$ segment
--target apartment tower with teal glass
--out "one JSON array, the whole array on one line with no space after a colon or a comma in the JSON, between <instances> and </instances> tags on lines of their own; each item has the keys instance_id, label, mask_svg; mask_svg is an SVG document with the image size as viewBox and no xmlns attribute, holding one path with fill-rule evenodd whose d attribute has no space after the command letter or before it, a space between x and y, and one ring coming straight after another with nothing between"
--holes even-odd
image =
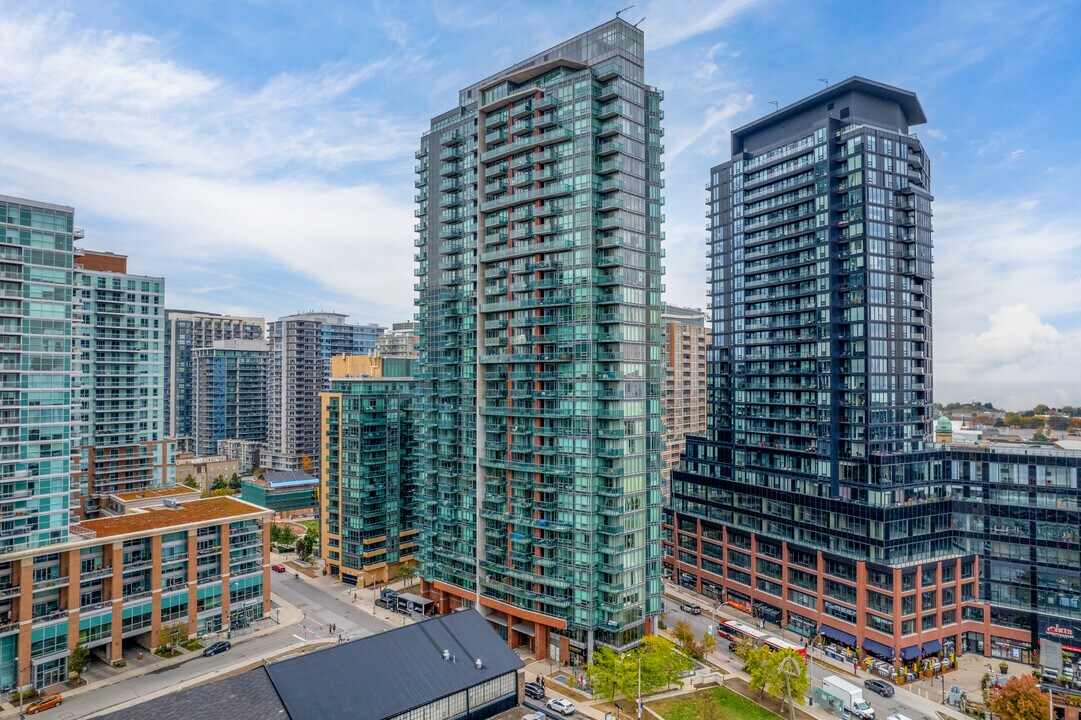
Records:
<instances>
[{"instance_id":1,"label":"apartment tower with teal glass","mask_svg":"<svg viewBox=\"0 0 1081 720\"><path fill-rule=\"evenodd\" d=\"M70 494L71 338L73 239L77 232L73 226L74 208L0 195L0 448L0 553L67 541Z\"/></svg>"},{"instance_id":2,"label":"apartment tower with teal glass","mask_svg":"<svg viewBox=\"0 0 1081 720\"><path fill-rule=\"evenodd\" d=\"M663 447L661 325L661 92L645 84L643 32L617 18L460 90L458 106L434 118L417 151L417 299L420 343L415 404L422 528L421 572L425 592L445 610L475 605L513 646L575 662L589 658L596 643L624 649L639 642L660 612L660 455Z\"/></svg>"}]
</instances>

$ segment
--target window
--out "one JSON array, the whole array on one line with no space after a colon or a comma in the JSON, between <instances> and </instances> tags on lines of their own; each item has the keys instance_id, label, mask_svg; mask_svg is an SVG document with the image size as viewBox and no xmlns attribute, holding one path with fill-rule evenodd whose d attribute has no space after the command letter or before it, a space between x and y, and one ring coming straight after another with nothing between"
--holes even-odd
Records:
<instances>
[{"instance_id":1,"label":"window","mask_svg":"<svg viewBox=\"0 0 1081 720\"><path fill-rule=\"evenodd\" d=\"M971 621L984 622L984 609L979 607L962 607L962 619L966 621Z\"/></svg>"},{"instance_id":2,"label":"window","mask_svg":"<svg viewBox=\"0 0 1081 720\"><path fill-rule=\"evenodd\" d=\"M827 596L852 604L856 603L856 588L833 580L827 579L824 586L824 591Z\"/></svg>"},{"instance_id":3,"label":"window","mask_svg":"<svg viewBox=\"0 0 1081 720\"><path fill-rule=\"evenodd\" d=\"M937 592L933 590L923 592L921 596L921 610L925 611L937 609Z\"/></svg>"},{"instance_id":4,"label":"window","mask_svg":"<svg viewBox=\"0 0 1081 720\"><path fill-rule=\"evenodd\" d=\"M955 578L956 565L952 563L943 564L942 571L942 583L952 582Z\"/></svg>"},{"instance_id":5,"label":"window","mask_svg":"<svg viewBox=\"0 0 1081 720\"><path fill-rule=\"evenodd\" d=\"M942 607L953 606L956 602L956 593L955 588L951 587L942 589Z\"/></svg>"},{"instance_id":6,"label":"window","mask_svg":"<svg viewBox=\"0 0 1081 720\"><path fill-rule=\"evenodd\" d=\"M946 610L941 613L941 623L943 626L953 624L956 622L956 610Z\"/></svg>"},{"instance_id":7,"label":"window","mask_svg":"<svg viewBox=\"0 0 1081 720\"><path fill-rule=\"evenodd\" d=\"M933 630L937 625L937 615L927 615L922 617L922 630L925 631Z\"/></svg>"},{"instance_id":8,"label":"window","mask_svg":"<svg viewBox=\"0 0 1081 720\"><path fill-rule=\"evenodd\" d=\"M778 579L782 578L782 566L778 563L760 558L757 561L757 573L773 578Z\"/></svg>"},{"instance_id":9,"label":"window","mask_svg":"<svg viewBox=\"0 0 1081 720\"><path fill-rule=\"evenodd\" d=\"M972 578L973 576L974 562L970 560L962 563L961 570L961 577L964 579Z\"/></svg>"},{"instance_id":10,"label":"window","mask_svg":"<svg viewBox=\"0 0 1081 720\"><path fill-rule=\"evenodd\" d=\"M901 630L903 635L909 635L915 633L915 621L912 619L902 620L902 626Z\"/></svg>"},{"instance_id":11,"label":"window","mask_svg":"<svg viewBox=\"0 0 1081 720\"><path fill-rule=\"evenodd\" d=\"M866 626L889 635L893 635L893 622L869 613L868 612Z\"/></svg>"},{"instance_id":12,"label":"window","mask_svg":"<svg viewBox=\"0 0 1081 720\"><path fill-rule=\"evenodd\" d=\"M769 594L779 597L783 596L782 588L778 583L772 582L763 578L756 578L756 587L760 590Z\"/></svg>"},{"instance_id":13,"label":"window","mask_svg":"<svg viewBox=\"0 0 1081 720\"><path fill-rule=\"evenodd\" d=\"M924 587L930 587L935 585L936 579L936 568L932 566L933 567L923 568L921 575L921 585Z\"/></svg>"},{"instance_id":14,"label":"window","mask_svg":"<svg viewBox=\"0 0 1081 720\"><path fill-rule=\"evenodd\" d=\"M970 602L975 600L974 583L964 583L962 586L962 602Z\"/></svg>"},{"instance_id":15,"label":"window","mask_svg":"<svg viewBox=\"0 0 1081 720\"><path fill-rule=\"evenodd\" d=\"M788 594L788 599L793 602L805 607L813 609L817 609L817 601L815 597L798 591L793 589L789 589Z\"/></svg>"},{"instance_id":16,"label":"window","mask_svg":"<svg viewBox=\"0 0 1081 720\"><path fill-rule=\"evenodd\" d=\"M916 610L916 595L910 595L902 597L902 614L905 615L915 614Z\"/></svg>"},{"instance_id":17,"label":"window","mask_svg":"<svg viewBox=\"0 0 1081 720\"><path fill-rule=\"evenodd\" d=\"M850 623L855 623L857 619L857 615L855 610L841 606L827 600L823 602L823 607L825 612L832 616Z\"/></svg>"}]
</instances>

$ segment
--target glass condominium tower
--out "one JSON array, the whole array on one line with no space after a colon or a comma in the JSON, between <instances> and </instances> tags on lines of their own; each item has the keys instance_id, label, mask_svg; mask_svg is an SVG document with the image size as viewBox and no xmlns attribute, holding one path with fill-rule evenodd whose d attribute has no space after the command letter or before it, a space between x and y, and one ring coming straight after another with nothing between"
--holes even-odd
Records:
<instances>
[{"instance_id":1,"label":"glass condominium tower","mask_svg":"<svg viewBox=\"0 0 1081 720\"><path fill-rule=\"evenodd\" d=\"M661 332L661 92L644 83L643 32L617 18L459 91L459 105L433 119L417 153L417 299L420 343L415 402L422 531L421 575L426 593L446 609L475 604L513 647L528 646L537 656L584 661L598 642L621 649L638 643L660 611L660 456L663 445L661 394L664 375Z\"/></svg>"},{"instance_id":2,"label":"glass condominium tower","mask_svg":"<svg viewBox=\"0 0 1081 720\"><path fill-rule=\"evenodd\" d=\"M64 542L68 539L70 497L71 435L72 293L73 239L83 235L73 227L74 208L0 195L0 512L0 554Z\"/></svg>"},{"instance_id":3,"label":"glass condominium tower","mask_svg":"<svg viewBox=\"0 0 1081 720\"><path fill-rule=\"evenodd\" d=\"M805 634L834 633L831 637L863 637L866 629L884 633L877 642L892 648L907 645L913 620L900 620L911 601L906 567L923 562L928 594L936 565L965 554L951 526L951 506L938 457L925 442L930 431L932 315L931 201L927 155L910 127L927 121L914 93L853 77L732 132L732 160L712 169L708 187L713 343L709 353L709 412L707 438L691 438L681 468L673 473L671 527L678 528L665 560L679 581ZM868 604L891 609L889 619L863 618ZM864 595L860 579L885 590Z\"/></svg>"}]
</instances>

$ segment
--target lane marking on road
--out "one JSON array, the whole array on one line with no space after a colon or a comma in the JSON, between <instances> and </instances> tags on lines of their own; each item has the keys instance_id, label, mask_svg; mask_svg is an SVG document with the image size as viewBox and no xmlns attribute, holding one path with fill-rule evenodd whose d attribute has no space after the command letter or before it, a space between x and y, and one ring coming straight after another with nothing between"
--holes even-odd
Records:
<instances>
[{"instance_id":1,"label":"lane marking on road","mask_svg":"<svg viewBox=\"0 0 1081 720\"><path fill-rule=\"evenodd\" d=\"M294 634L291 636L303 642L303 641L307 641L306 640L305 638L295 634Z\"/></svg>"}]
</instances>

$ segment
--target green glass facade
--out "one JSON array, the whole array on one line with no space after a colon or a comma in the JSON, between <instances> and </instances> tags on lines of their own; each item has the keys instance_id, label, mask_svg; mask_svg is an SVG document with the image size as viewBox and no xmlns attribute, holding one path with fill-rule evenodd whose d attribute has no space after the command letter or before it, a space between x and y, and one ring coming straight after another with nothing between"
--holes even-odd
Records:
<instances>
[{"instance_id":1,"label":"green glass facade","mask_svg":"<svg viewBox=\"0 0 1081 720\"><path fill-rule=\"evenodd\" d=\"M663 441L661 396L663 376L661 313L661 92L644 84L643 33L618 18L461 91L457 108L435 118L417 153L417 299L420 342L417 400L418 477L425 520L420 572L427 583L466 604L487 598L531 614L513 617L544 626L588 657L596 641L619 648L633 646L660 610L660 454Z\"/></svg>"},{"instance_id":2,"label":"green glass facade","mask_svg":"<svg viewBox=\"0 0 1081 720\"><path fill-rule=\"evenodd\" d=\"M331 393L324 394L323 416L324 448L323 490L324 526L323 549L331 572L350 584L357 582L361 573L373 573L385 579L394 579L393 567L413 559L418 527L413 447L414 434L412 408L414 382L411 377L412 359L383 359L383 377L347 377L331 379Z\"/></svg>"},{"instance_id":3,"label":"green glass facade","mask_svg":"<svg viewBox=\"0 0 1081 720\"><path fill-rule=\"evenodd\" d=\"M0 553L63 542L68 539L71 447L71 377L73 208L0 196L0 498L3 502L4 518L0 526Z\"/></svg>"},{"instance_id":4,"label":"green glass facade","mask_svg":"<svg viewBox=\"0 0 1081 720\"><path fill-rule=\"evenodd\" d=\"M261 442L265 440L267 425L266 377L269 352L263 340L223 340L214 342L211 347L200 348L193 350L194 382L192 407L194 451L199 455L211 455L218 452L218 440L235 439Z\"/></svg>"}]
</instances>

